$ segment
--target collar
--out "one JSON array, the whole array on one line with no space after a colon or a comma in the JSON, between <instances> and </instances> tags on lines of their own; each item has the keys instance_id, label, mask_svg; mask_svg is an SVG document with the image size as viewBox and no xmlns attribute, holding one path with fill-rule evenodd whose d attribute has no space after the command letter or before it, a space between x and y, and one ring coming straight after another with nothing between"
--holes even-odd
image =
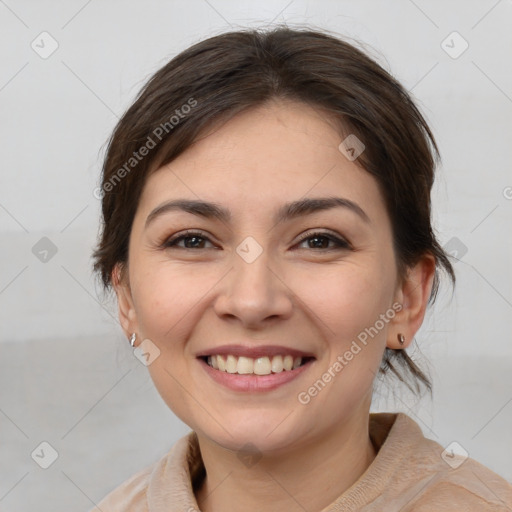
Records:
<instances>
[{"instance_id":1,"label":"collar","mask_svg":"<svg viewBox=\"0 0 512 512\"><path fill-rule=\"evenodd\" d=\"M349 511L355 510L381 495L397 467L402 464L402 459L424 439L421 429L413 420L403 413L371 413L369 417L369 435L378 453L372 463L358 480L337 499L321 512L332 512L340 510ZM149 512L175 512L193 510L199 510L194 492L201 483L206 473L200 452L197 434L193 430L178 440L166 456L159 460L151 472L147 495Z\"/></svg>"}]
</instances>

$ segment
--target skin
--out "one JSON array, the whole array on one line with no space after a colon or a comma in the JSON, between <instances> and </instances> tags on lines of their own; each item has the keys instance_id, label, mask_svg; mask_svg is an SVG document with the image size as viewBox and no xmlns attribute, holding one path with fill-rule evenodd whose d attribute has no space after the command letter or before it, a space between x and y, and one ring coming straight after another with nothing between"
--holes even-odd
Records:
<instances>
[{"instance_id":1,"label":"skin","mask_svg":"<svg viewBox=\"0 0 512 512\"><path fill-rule=\"evenodd\" d=\"M390 221L375 178L337 150L342 139L331 118L308 105L277 99L233 118L203 137L171 163L152 174L145 185L132 228L127 272L112 272L119 305L120 322L128 338L135 331L139 340L150 339L161 352L148 369L159 393L171 409L197 433L207 476L196 496L201 511L320 510L331 503L363 474L376 455L369 437L368 424L372 387L385 347L398 348L397 333L404 334L407 346L422 323L433 280L436 260L427 253L402 280L397 274ZM313 353L317 359L296 379L272 391L253 393L231 391L211 380L194 355L205 348L244 342L255 345L272 344L288 346ZM298 394L309 389L349 348L359 333L392 308L394 302L403 307L365 347L306 405L299 403ZM370 218L368 223L349 209L340 207L306 215L277 225L272 221L273 213L285 202L336 195L356 202ZM227 223L181 211L168 212L144 226L149 213L163 202L177 198L200 199L228 207L233 218ZM248 264L235 250L248 235L254 238L264 251L254 262ZM299 241L299 236L311 231L328 231L349 242L350 249L323 238ZM187 230L204 231L203 239L180 241L177 246L161 247L164 241ZM245 466L238 456L240 448L250 441L261 457L255 465Z\"/></svg>"}]
</instances>

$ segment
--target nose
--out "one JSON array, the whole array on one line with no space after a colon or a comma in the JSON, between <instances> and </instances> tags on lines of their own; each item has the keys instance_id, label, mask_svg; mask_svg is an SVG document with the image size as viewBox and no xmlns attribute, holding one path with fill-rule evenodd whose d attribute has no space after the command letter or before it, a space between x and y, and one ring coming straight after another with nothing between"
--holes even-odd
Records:
<instances>
[{"instance_id":1,"label":"nose","mask_svg":"<svg viewBox=\"0 0 512 512\"><path fill-rule=\"evenodd\" d=\"M267 326L271 323L291 317L293 306L293 292L287 285L282 271L275 261L271 262L265 251L255 260L249 263L236 253L233 257L233 267L219 284L221 288L215 301L214 308L218 316L233 321L238 321L245 329L256 329Z\"/></svg>"}]
</instances>

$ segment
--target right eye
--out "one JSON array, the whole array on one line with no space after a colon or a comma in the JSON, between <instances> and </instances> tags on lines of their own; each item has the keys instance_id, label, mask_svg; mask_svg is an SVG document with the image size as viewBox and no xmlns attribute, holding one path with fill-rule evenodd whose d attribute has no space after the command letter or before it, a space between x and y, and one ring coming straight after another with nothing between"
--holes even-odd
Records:
<instances>
[{"instance_id":1,"label":"right eye","mask_svg":"<svg viewBox=\"0 0 512 512\"><path fill-rule=\"evenodd\" d=\"M196 249L204 249L204 242L207 241L211 243L204 233L197 231L187 231L187 232L180 234L175 235L165 241L162 245L163 248ZM185 246L179 246L178 244L183 241Z\"/></svg>"}]
</instances>

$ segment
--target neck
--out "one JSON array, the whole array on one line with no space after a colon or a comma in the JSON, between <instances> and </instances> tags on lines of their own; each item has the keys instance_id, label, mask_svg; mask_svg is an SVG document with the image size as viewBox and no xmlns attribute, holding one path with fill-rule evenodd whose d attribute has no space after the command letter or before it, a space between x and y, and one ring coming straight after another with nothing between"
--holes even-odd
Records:
<instances>
[{"instance_id":1,"label":"neck","mask_svg":"<svg viewBox=\"0 0 512 512\"><path fill-rule=\"evenodd\" d=\"M244 465L235 452L224 449L203 436L198 435L201 453L206 470L206 476L196 496L199 507L202 512L212 512L222 510L230 510L234 512L279 511L321 510L337 499L342 493L358 480L374 459L376 454L370 439L368 429L369 411L366 415L354 418L328 432L322 432L317 439L295 451L291 450L278 456L270 454L264 456L253 464Z\"/></svg>"}]
</instances>

